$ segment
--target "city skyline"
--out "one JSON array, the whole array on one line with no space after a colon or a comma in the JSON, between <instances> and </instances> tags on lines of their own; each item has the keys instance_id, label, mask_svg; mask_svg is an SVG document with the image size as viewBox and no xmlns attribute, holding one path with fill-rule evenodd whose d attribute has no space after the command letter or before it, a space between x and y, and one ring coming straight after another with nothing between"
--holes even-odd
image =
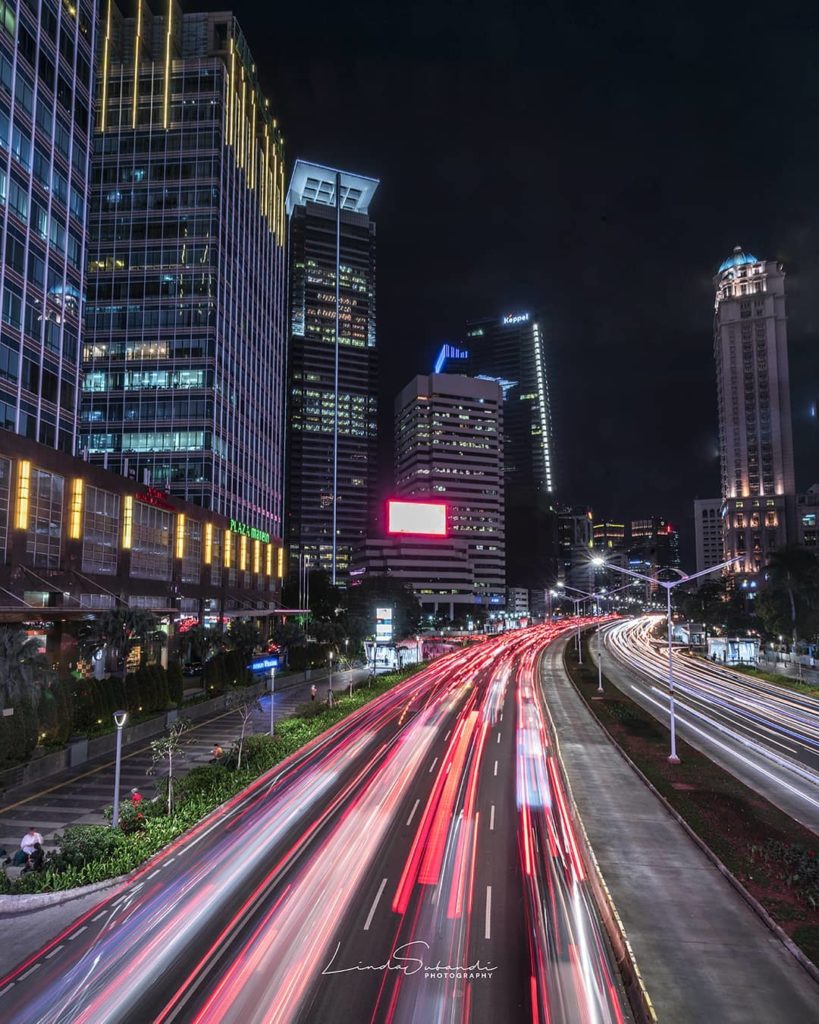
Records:
<instances>
[{"instance_id":1,"label":"city skyline","mask_svg":"<svg viewBox=\"0 0 819 1024\"><path fill-rule=\"evenodd\" d=\"M712 276L734 245L785 264L789 291L789 329L797 488L812 485L811 452L818 426L808 411L819 395L810 357L819 318L819 264L809 223L819 211L813 183L819 174L819 149L813 141L811 98L819 83L806 48L816 11L796 25L785 18L773 47L766 40L764 9L751 6L739 27L723 8L709 14L709 32L698 33L696 16L688 11L637 10L625 25L616 11L508 11L482 2L465 22L454 8L441 11L415 4L408 16L415 31L396 32L393 15L370 3L342 15L328 6L309 27L298 11L276 12L276 26L293 44L259 69L282 108L289 155L365 171L382 181L375 213L379 226L379 333L381 349L381 437L389 436L389 404L414 373L428 372L443 342L459 343L464 319L505 309L547 309L557 479L560 493L617 520L631 515L633 489L683 531L684 565L694 561L692 500L719 490L717 397L712 363ZM776 90L761 90L752 109L724 85L724 51L720 42L727 34L747 57L747 67L761 67L789 93L784 107ZM784 150L758 148L754 127L762 115L779 124ZM240 0L235 11L249 31L263 33L273 17ZM420 138L437 171L430 175L405 141ZM489 123L497 146L484 161L474 155ZM420 262L408 240L437 238ZM382 481L389 480L389 455L381 452ZM689 69L694 39L698 74ZM534 41L548 37L547 54Z\"/></svg>"}]
</instances>

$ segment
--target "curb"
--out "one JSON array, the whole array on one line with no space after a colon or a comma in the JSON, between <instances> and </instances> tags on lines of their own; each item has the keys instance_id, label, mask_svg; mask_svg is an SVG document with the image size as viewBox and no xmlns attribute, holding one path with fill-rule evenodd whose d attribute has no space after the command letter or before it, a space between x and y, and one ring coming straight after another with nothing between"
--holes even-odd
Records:
<instances>
[{"instance_id":1,"label":"curb","mask_svg":"<svg viewBox=\"0 0 819 1024\"><path fill-rule=\"evenodd\" d=\"M658 1024L658 1018L651 999L644 982L626 931L604 878L576 804L570 781L563 765L558 734L542 686L542 660L545 653L545 648L541 655L539 670L542 703L548 720L561 771L571 806L573 820L582 833L584 859L587 863L589 880L603 925L612 948L630 1006L640 1024Z\"/></svg>"},{"instance_id":2,"label":"curb","mask_svg":"<svg viewBox=\"0 0 819 1024\"><path fill-rule=\"evenodd\" d=\"M115 886L127 880L130 875L124 875L83 886L70 889L51 892L0 896L0 917L9 914L15 914L34 911L61 903L65 903Z\"/></svg>"},{"instance_id":3,"label":"curb","mask_svg":"<svg viewBox=\"0 0 819 1024\"><path fill-rule=\"evenodd\" d=\"M813 963L774 920L762 905L744 886L702 839L696 833L651 782L589 709L585 698L573 680L566 665L564 649L563 661L564 669L570 683L592 719L611 744L645 785L660 802L673 819L677 822L716 868L738 893L813 980L819 983L819 967ZM615 683L608 681L613 688L622 693Z\"/></svg>"}]
</instances>

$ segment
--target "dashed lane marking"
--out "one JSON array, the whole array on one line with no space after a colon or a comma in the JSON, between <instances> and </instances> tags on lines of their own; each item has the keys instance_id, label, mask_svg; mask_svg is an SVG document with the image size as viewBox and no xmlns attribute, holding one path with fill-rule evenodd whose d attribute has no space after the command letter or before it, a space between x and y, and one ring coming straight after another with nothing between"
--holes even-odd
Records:
<instances>
[{"instance_id":1,"label":"dashed lane marking","mask_svg":"<svg viewBox=\"0 0 819 1024\"><path fill-rule=\"evenodd\" d=\"M418 807L420 802L420 798L416 799L416 800L406 824L408 826L410 825L413 818Z\"/></svg>"},{"instance_id":2,"label":"dashed lane marking","mask_svg":"<svg viewBox=\"0 0 819 1024\"><path fill-rule=\"evenodd\" d=\"M372 904L368 915L364 925L364 930L369 930L370 926L378 904L382 895L387 882L387 877L383 878L377 893Z\"/></svg>"}]
</instances>

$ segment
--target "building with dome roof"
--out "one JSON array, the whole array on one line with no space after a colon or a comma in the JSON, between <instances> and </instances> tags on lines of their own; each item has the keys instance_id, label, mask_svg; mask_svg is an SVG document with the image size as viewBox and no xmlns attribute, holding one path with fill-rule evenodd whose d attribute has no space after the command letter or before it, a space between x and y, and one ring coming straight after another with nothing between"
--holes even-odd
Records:
<instances>
[{"instance_id":1,"label":"building with dome roof","mask_svg":"<svg viewBox=\"0 0 819 1024\"><path fill-rule=\"evenodd\" d=\"M724 557L743 556L736 571L750 577L762 571L772 550L796 539L794 462L790 403L784 268L776 261L759 259L737 246L731 255L721 263L715 277L714 355L716 364L719 416Z\"/></svg>"}]
</instances>

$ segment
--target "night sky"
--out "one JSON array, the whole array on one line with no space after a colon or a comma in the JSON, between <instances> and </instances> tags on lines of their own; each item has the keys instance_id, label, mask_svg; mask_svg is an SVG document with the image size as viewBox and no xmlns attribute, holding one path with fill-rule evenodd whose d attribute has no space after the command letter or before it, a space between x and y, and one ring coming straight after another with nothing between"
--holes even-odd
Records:
<instances>
[{"instance_id":1,"label":"night sky","mask_svg":"<svg viewBox=\"0 0 819 1024\"><path fill-rule=\"evenodd\" d=\"M808 409L819 397L819 253L817 223L819 212L819 9L811 4L708 5L551 3L335 3L283 4L236 0L233 7L254 51L266 91L283 124L289 162L301 157L381 178L371 212L378 225L378 322L385 430L389 435L393 397L415 372L428 372L439 344L460 339L466 318L541 308L547 317L559 499L591 504L600 517L665 514L682 529L685 564L693 559L691 499L719 495L716 396L712 350L713 273L737 243L756 255L786 264L793 413L799 488L819 481L819 430Z\"/></svg>"}]
</instances>

